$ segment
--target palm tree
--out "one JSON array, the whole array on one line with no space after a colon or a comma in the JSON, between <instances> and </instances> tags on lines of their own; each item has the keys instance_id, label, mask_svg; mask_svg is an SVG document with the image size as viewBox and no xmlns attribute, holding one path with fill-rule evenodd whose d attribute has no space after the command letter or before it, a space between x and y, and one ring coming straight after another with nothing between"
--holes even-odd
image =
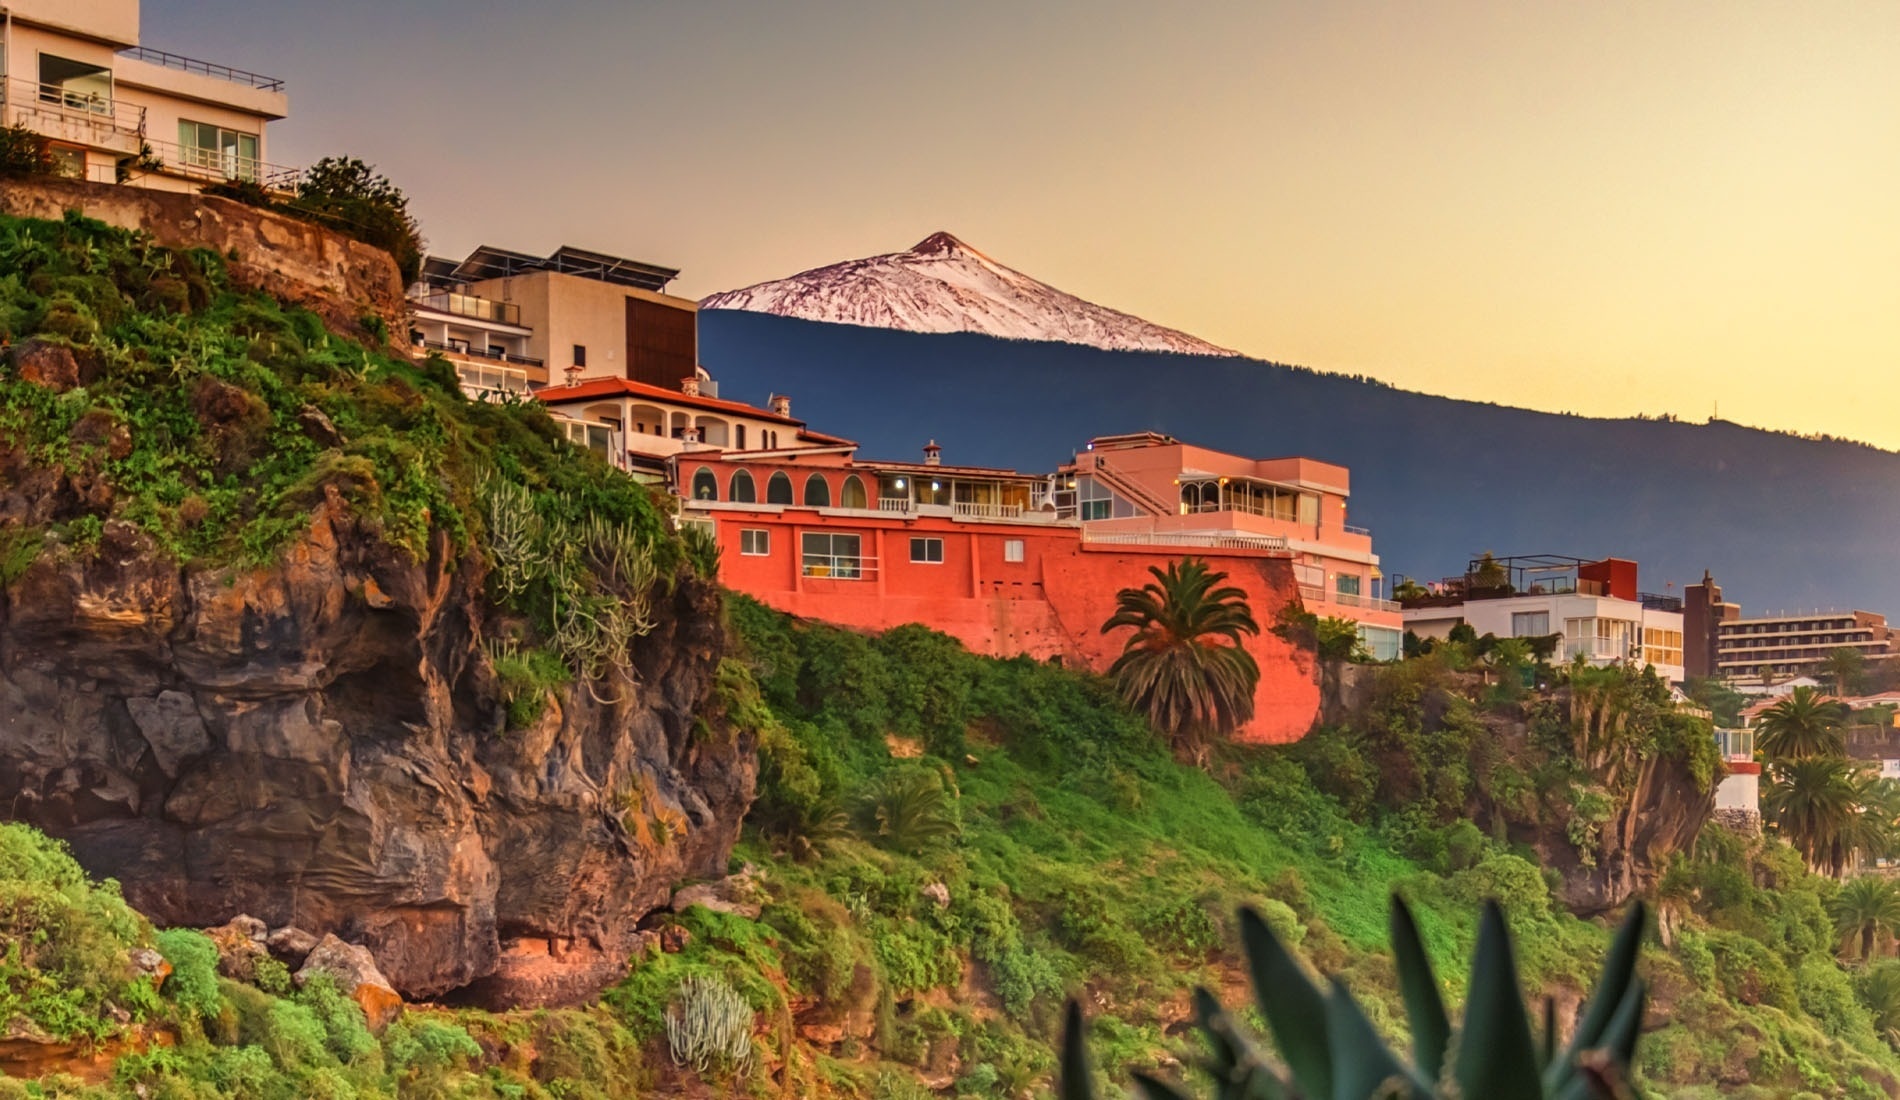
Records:
<instances>
[{"instance_id":1,"label":"palm tree","mask_svg":"<svg viewBox=\"0 0 1900 1100\"><path fill-rule=\"evenodd\" d=\"M1163 569L1149 567L1155 581L1140 588L1122 589L1117 595L1117 612L1101 627L1104 634L1125 626L1134 629L1110 671L1124 699L1198 761L1204 760L1207 738L1231 732L1252 717L1254 692L1259 679L1259 667L1244 646L1244 638L1261 632L1239 588L1220 586L1228 575L1211 571L1204 560L1189 558Z\"/></svg>"},{"instance_id":2,"label":"palm tree","mask_svg":"<svg viewBox=\"0 0 1900 1100\"><path fill-rule=\"evenodd\" d=\"M1861 786L1857 768L1840 756L1809 756L1774 764L1772 784L1763 801L1764 814L1775 823L1784 838L1801 853L1811 870L1839 877L1850 860L1860 808Z\"/></svg>"},{"instance_id":3,"label":"palm tree","mask_svg":"<svg viewBox=\"0 0 1900 1100\"><path fill-rule=\"evenodd\" d=\"M1889 960L1870 968L1864 975L1860 984L1859 997L1869 1008L1877 1032L1891 1045L1900 1047L1900 961Z\"/></svg>"},{"instance_id":4,"label":"palm tree","mask_svg":"<svg viewBox=\"0 0 1900 1100\"><path fill-rule=\"evenodd\" d=\"M1838 933L1849 943L1857 937L1860 943L1859 957L1864 962L1871 958L1877 937L1884 933L1890 937L1900 936L1900 887L1883 878L1864 875L1847 882L1830 902L1829 909Z\"/></svg>"},{"instance_id":5,"label":"palm tree","mask_svg":"<svg viewBox=\"0 0 1900 1100\"><path fill-rule=\"evenodd\" d=\"M1850 684L1858 684L1865 670L1866 660L1861 651L1850 647L1840 647L1829 652L1822 663L1822 671L1834 678L1837 697L1848 697Z\"/></svg>"},{"instance_id":6,"label":"palm tree","mask_svg":"<svg viewBox=\"0 0 1900 1100\"><path fill-rule=\"evenodd\" d=\"M1764 712L1759 723L1758 743L1762 751L1772 759L1790 761L1813 756L1839 756L1845 753L1842 706L1821 696L1811 687L1799 686Z\"/></svg>"}]
</instances>

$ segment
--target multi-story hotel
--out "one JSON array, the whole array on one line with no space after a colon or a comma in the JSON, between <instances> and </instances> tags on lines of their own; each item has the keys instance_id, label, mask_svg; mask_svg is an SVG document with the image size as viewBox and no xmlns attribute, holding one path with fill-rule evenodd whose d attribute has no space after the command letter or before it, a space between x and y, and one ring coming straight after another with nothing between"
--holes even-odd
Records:
<instances>
[{"instance_id":1,"label":"multi-story hotel","mask_svg":"<svg viewBox=\"0 0 1900 1100\"><path fill-rule=\"evenodd\" d=\"M1758 676L1765 670L1775 677L1811 673L1825 680L1819 666L1837 649L1852 649L1871 659L1895 653L1895 631L1889 628L1884 615L1855 610L1729 619L1718 624L1715 674L1731 678Z\"/></svg>"},{"instance_id":2,"label":"multi-story hotel","mask_svg":"<svg viewBox=\"0 0 1900 1100\"><path fill-rule=\"evenodd\" d=\"M67 175L96 182L122 182L155 189L190 191L215 182L244 179L275 190L294 186L297 172L268 163L266 124L286 117L288 102L282 80L142 46L138 0L7 0L0 31L0 126L22 126L49 139L57 165Z\"/></svg>"},{"instance_id":3,"label":"multi-story hotel","mask_svg":"<svg viewBox=\"0 0 1900 1100\"><path fill-rule=\"evenodd\" d=\"M1505 637L1545 637L1561 633L1563 658L1583 657L1596 665L1625 662L1653 666L1659 676L1676 683L1684 678L1684 644L1682 602L1677 597L1639 592L1635 561L1612 558L1595 561L1555 555L1473 559L1463 577L1449 578L1428 595L1404 601L1404 628L1420 637L1446 638L1455 624L1466 623L1478 634Z\"/></svg>"}]
</instances>

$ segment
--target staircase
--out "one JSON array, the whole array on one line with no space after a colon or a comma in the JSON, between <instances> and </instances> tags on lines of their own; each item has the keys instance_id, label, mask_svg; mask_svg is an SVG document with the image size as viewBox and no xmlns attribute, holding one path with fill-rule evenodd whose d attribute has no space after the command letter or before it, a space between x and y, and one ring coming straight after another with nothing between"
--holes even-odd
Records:
<instances>
[{"instance_id":1,"label":"staircase","mask_svg":"<svg viewBox=\"0 0 1900 1100\"><path fill-rule=\"evenodd\" d=\"M1091 453L1092 463L1092 474L1118 494L1140 506L1154 516L1166 516L1174 514L1178 509L1178 505L1164 501L1131 479L1124 477L1110 465L1105 456L1098 453Z\"/></svg>"}]
</instances>

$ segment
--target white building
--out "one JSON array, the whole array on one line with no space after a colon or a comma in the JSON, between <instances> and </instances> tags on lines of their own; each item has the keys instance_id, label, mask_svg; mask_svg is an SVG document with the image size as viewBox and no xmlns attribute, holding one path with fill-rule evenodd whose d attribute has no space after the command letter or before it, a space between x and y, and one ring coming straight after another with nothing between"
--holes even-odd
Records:
<instances>
[{"instance_id":1,"label":"white building","mask_svg":"<svg viewBox=\"0 0 1900 1100\"><path fill-rule=\"evenodd\" d=\"M278 189L294 186L296 172L268 163L266 124L286 117L288 105L282 80L142 46L138 0L8 0L0 26L0 126L23 126L49 139L56 162L67 175L96 182L122 182L163 190L190 191L212 182L243 179Z\"/></svg>"},{"instance_id":2,"label":"white building","mask_svg":"<svg viewBox=\"0 0 1900 1100\"><path fill-rule=\"evenodd\" d=\"M1558 657L1567 660L1580 656L1599 666L1623 662L1654 667L1657 675L1674 684L1683 680L1683 618L1680 599L1639 593L1636 562L1613 558L1596 561L1547 555L1509 558L1473 560L1464 578L1451 578L1429 597L1402 601L1404 628L1420 638L1447 638L1455 625L1466 623L1479 636L1534 638L1562 635Z\"/></svg>"}]
</instances>

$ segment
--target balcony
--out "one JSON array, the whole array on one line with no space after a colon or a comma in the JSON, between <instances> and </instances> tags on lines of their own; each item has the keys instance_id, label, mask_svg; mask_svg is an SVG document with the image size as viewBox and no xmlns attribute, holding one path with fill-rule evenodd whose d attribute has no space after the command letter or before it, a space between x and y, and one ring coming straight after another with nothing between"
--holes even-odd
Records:
<instances>
[{"instance_id":1,"label":"balcony","mask_svg":"<svg viewBox=\"0 0 1900 1100\"><path fill-rule=\"evenodd\" d=\"M148 139L144 142L165 172L213 182L243 181L258 184L268 191L293 192L302 178L303 170L279 165L221 150L182 146L178 143Z\"/></svg>"},{"instance_id":2,"label":"balcony","mask_svg":"<svg viewBox=\"0 0 1900 1100\"><path fill-rule=\"evenodd\" d=\"M497 301L473 295L442 291L437 291L410 299L413 305L457 316L520 327L520 310L518 304Z\"/></svg>"},{"instance_id":3,"label":"balcony","mask_svg":"<svg viewBox=\"0 0 1900 1100\"><path fill-rule=\"evenodd\" d=\"M147 47L141 46L122 51L121 56L180 71L242 85L262 91L281 92L285 88L283 80L194 59Z\"/></svg>"},{"instance_id":4,"label":"balcony","mask_svg":"<svg viewBox=\"0 0 1900 1100\"><path fill-rule=\"evenodd\" d=\"M114 99L110 94L63 84L55 84L19 79L0 79L0 125L22 126L52 140L110 150L133 157L139 154L146 126L146 108Z\"/></svg>"},{"instance_id":5,"label":"balcony","mask_svg":"<svg viewBox=\"0 0 1900 1100\"><path fill-rule=\"evenodd\" d=\"M414 342L415 346L455 356L484 359L495 362L540 368L546 365L542 359L508 352L504 348L492 347L476 349L465 341L453 340L445 342L424 339Z\"/></svg>"},{"instance_id":6,"label":"balcony","mask_svg":"<svg viewBox=\"0 0 1900 1100\"><path fill-rule=\"evenodd\" d=\"M532 390L524 370L478 364L457 364L457 373L465 392L479 398L528 395Z\"/></svg>"},{"instance_id":7,"label":"balcony","mask_svg":"<svg viewBox=\"0 0 1900 1100\"><path fill-rule=\"evenodd\" d=\"M1084 527L1084 543L1104 545L1144 545L1275 551L1288 551L1288 542L1285 537L1241 535L1193 532L1157 532L1149 531L1108 533L1096 532Z\"/></svg>"},{"instance_id":8,"label":"balcony","mask_svg":"<svg viewBox=\"0 0 1900 1100\"><path fill-rule=\"evenodd\" d=\"M1317 585L1300 584L1299 589L1303 602L1307 604L1327 603L1343 607L1351 607L1384 612L1396 612L1402 609L1398 602L1380 598L1333 591Z\"/></svg>"}]
</instances>

